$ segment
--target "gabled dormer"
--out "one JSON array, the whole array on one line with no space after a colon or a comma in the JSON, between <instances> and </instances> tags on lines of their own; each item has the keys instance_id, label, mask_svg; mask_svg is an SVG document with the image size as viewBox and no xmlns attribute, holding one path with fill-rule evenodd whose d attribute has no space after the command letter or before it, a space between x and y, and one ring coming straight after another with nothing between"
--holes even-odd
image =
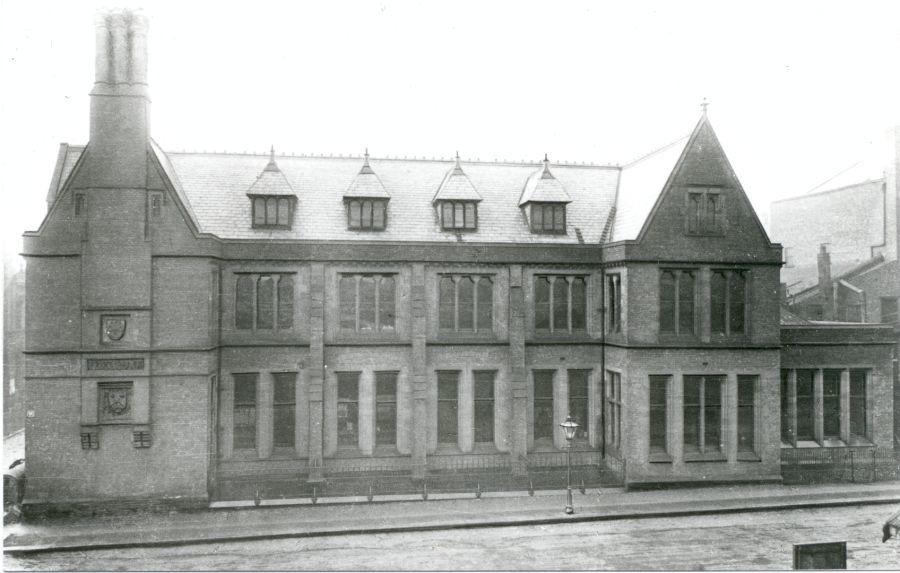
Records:
<instances>
[{"instance_id":1,"label":"gabled dormer","mask_svg":"<svg viewBox=\"0 0 900 573\"><path fill-rule=\"evenodd\" d=\"M343 199L347 213L347 224L349 229L364 231L383 231L387 225L388 204L390 197L381 181L370 165L368 150L366 149L363 166L344 194Z\"/></svg>"},{"instance_id":2,"label":"gabled dormer","mask_svg":"<svg viewBox=\"0 0 900 573\"><path fill-rule=\"evenodd\" d=\"M433 203L437 209L442 230L449 231L476 231L478 226L478 205L483 199L461 167L460 159L457 152L454 167L446 174L433 199Z\"/></svg>"},{"instance_id":3,"label":"gabled dormer","mask_svg":"<svg viewBox=\"0 0 900 573\"><path fill-rule=\"evenodd\" d=\"M566 205L572 201L563 184L556 179L550 170L547 155L545 154L543 169L531 175L526 181L519 203L519 207L525 209L527 219L532 233L549 234L566 234Z\"/></svg>"},{"instance_id":4,"label":"gabled dormer","mask_svg":"<svg viewBox=\"0 0 900 573\"><path fill-rule=\"evenodd\" d=\"M273 147L270 151L270 160L261 173L247 191L250 202L252 227L260 229L291 229L297 200L295 192L275 161Z\"/></svg>"}]
</instances>

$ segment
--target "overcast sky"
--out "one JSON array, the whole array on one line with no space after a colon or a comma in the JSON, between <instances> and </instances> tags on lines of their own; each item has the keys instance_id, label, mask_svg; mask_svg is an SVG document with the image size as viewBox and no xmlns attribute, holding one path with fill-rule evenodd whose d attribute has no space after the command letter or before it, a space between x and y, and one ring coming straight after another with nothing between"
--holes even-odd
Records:
<instances>
[{"instance_id":1,"label":"overcast sky","mask_svg":"<svg viewBox=\"0 0 900 573\"><path fill-rule=\"evenodd\" d=\"M147 2L152 135L166 150L266 151L272 143L278 152L360 154L367 145L374 156L451 156L458 149L463 158L537 160L547 151L553 160L621 164L687 134L696 123L704 96L710 102L709 115L735 171L765 223L770 201L804 192L863 156L887 128L900 122L900 2L460 2L191 2L183 0ZM140 2L0 0L0 85L0 186L4 245L9 250L19 250L21 232L38 228L46 208L44 201L59 143L87 143L89 92L93 84L94 16L102 7L141 6Z\"/></svg>"}]
</instances>

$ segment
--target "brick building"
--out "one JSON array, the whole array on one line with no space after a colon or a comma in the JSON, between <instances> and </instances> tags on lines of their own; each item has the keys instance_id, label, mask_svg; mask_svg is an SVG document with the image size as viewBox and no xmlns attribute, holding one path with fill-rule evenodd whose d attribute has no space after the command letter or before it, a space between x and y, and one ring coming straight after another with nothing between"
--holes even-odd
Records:
<instances>
[{"instance_id":1,"label":"brick building","mask_svg":"<svg viewBox=\"0 0 900 573\"><path fill-rule=\"evenodd\" d=\"M778 295L781 246L769 242L704 113L690 135L623 167L522 163L295 156L164 152L149 136L144 20L118 12L101 19L97 32L96 81L92 92L90 141L85 147L62 145L48 200L48 214L38 231L25 234L29 303L26 444L29 474L28 503L34 506L100 500L174 500L200 504L217 499L299 495L337 475L398 476L414 484L447 470L478 471L494 468L521 478L540 466L558 467L566 441L559 425L570 413L579 424L571 456L579 467L617 464L631 486L678 482L779 481L781 442L779 431L781 333ZM847 380L864 395L864 443L881 443L880 427L891 414L881 331L876 329L870 354L853 363ZM848 431L861 427L849 412Z\"/></svg>"}]
</instances>

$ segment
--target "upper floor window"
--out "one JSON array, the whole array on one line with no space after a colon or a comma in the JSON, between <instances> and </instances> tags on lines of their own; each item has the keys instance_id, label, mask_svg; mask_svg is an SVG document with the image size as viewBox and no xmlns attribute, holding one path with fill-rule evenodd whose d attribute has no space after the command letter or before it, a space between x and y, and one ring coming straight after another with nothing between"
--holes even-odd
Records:
<instances>
[{"instance_id":1,"label":"upper floor window","mask_svg":"<svg viewBox=\"0 0 900 573\"><path fill-rule=\"evenodd\" d=\"M369 230L383 230L386 228L387 212L387 199L351 199L346 201L347 207L348 226L350 229Z\"/></svg>"},{"instance_id":2,"label":"upper floor window","mask_svg":"<svg viewBox=\"0 0 900 573\"><path fill-rule=\"evenodd\" d=\"M345 331L368 332L393 332L395 328L396 288L394 275L366 274L345 274L340 276L339 287L340 329Z\"/></svg>"},{"instance_id":3,"label":"upper floor window","mask_svg":"<svg viewBox=\"0 0 900 573\"><path fill-rule=\"evenodd\" d=\"M687 194L687 214L686 229L688 234L695 235L717 235L723 233L725 224L724 217L724 197L719 189L709 189L691 188Z\"/></svg>"},{"instance_id":4,"label":"upper floor window","mask_svg":"<svg viewBox=\"0 0 900 573\"><path fill-rule=\"evenodd\" d=\"M444 275L440 277L439 288L439 330L444 331L469 332L491 332L493 320L493 283L491 277L487 276L457 275Z\"/></svg>"},{"instance_id":5,"label":"upper floor window","mask_svg":"<svg viewBox=\"0 0 900 573\"><path fill-rule=\"evenodd\" d=\"M695 330L694 296L695 286L695 275L693 270L666 270L661 273L660 290L660 333L683 335L692 335Z\"/></svg>"},{"instance_id":6,"label":"upper floor window","mask_svg":"<svg viewBox=\"0 0 900 573\"><path fill-rule=\"evenodd\" d=\"M607 316L607 324L609 332L620 332L622 328L621 319L622 312L621 297L621 280L619 274L611 274L606 276L607 296L607 306L606 310Z\"/></svg>"},{"instance_id":7,"label":"upper floor window","mask_svg":"<svg viewBox=\"0 0 900 573\"><path fill-rule=\"evenodd\" d=\"M737 334L744 333L746 329L745 319L746 307L746 277L744 271L730 270L714 270L711 275L710 292L710 328L712 333L729 334Z\"/></svg>"},{"instance_id":8,"label":"upper floor window","mask_svg":"<svg viewBox=\"0 0 900 573\"><path fill-rule=\"evenodd\" d=\"M252 199L252 226L255 228L266 228L289 229L291 225L294 198L285 196L254 196Z\"/></svg>"},{"instance_id":9,"label":"upper floor window","mask_svg":"<svg viewBox=\"0 0 900 573\"><path fill-rule=\"evenodd\" d=\"M534 277L534 327L536 331L563 332L586 331L587 307L587 279L583 276L561 276L543 275Z\"/></svg>"},{"instance_id":10,"label":"upper floor window","mask_svg":"<svg viewBox=\"0 0 900 573\"><path fill-rule=\"evenodd\" d=\"M292 276L285 274L240 274L237 280L235 295L235 326L238 329L284 330L293 328L293 313L294 285Z\"/></svg>"},{"instance_id":11,"label":"upper floor window","mask_svg":"<svg viewBox=\"0 0 900 573\"><path fill-rule=\"evenodd\" d=\"M531 202L531 229L533 233L566 234L566 203L543 203Z\"/></svg>"},{"instance_id":12,"label":"upper floor window","mask_svg":"<svg viewBox=\"0 0 900 573\"><path fill-rule=\"evenodd\" d=\"M441 225L443 230L473 230L477 229L477 201L468 201L446 200L440 202Z\"/></svg>"},{"instance_id":13,"label":"upper floor window","mask_svg":"<svg viewBox=\"0 0 900 573\"><path fill-rule=\"evenodd\" d=\"M898 297L882 297L880 300L880 319L882 323L894 323L898 322Z\"/></svg>"}]
</instances>

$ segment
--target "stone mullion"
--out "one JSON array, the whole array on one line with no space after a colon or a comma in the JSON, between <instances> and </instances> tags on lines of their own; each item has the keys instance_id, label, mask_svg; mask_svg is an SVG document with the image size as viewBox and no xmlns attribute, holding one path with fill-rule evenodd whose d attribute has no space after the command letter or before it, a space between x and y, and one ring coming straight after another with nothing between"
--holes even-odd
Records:
<instances>
[{"instance_id":1,"label":"stone mullion","mask_svg":"<svg viewBox=\"0 0 900 573\"><path fill-rule=\"evenodd\" d=\"M309 428L308 445L309 482L323 481L324 433L324 380L325 374L324 351L324 302L325 290L324 263L312 263L310 267L309 290L310 295L309 312L310 341L309 352L309 367L307 371L307 377L309 412L308 419Z\"/></svg>"},{"instance_id":2,"label":"stone mullion","mask_svg":"<svg viewBox=\"0 0 900 573\"><path fill-rule=\"evenodd\" d=\"M412 408L411 451L413 471L413 478L424 479L426 471L430 419L428 413L427 355L426 340L426 296L424 263L416 263L412 265L410 294L412 322L411 326L412 340L411 372L412 384Z\"/></svg>"},{"instance_id":3,"label":"stone mullion","mask_svg":"<svg viewBox=\"0 0 900 573\"><path fill-rule=\"evenodd\" d=\"M528 432L527 423L528 399L527 376L525 365L525 307L522 266L512 265L509 269L508 320L509 353L508 382L511 398L507 403L510 409L508 417L507 431L509 436L507 442L513 466L513 473L520 476L526 473L525 461L528 447Z\"/></svg>"}]
</instances>

